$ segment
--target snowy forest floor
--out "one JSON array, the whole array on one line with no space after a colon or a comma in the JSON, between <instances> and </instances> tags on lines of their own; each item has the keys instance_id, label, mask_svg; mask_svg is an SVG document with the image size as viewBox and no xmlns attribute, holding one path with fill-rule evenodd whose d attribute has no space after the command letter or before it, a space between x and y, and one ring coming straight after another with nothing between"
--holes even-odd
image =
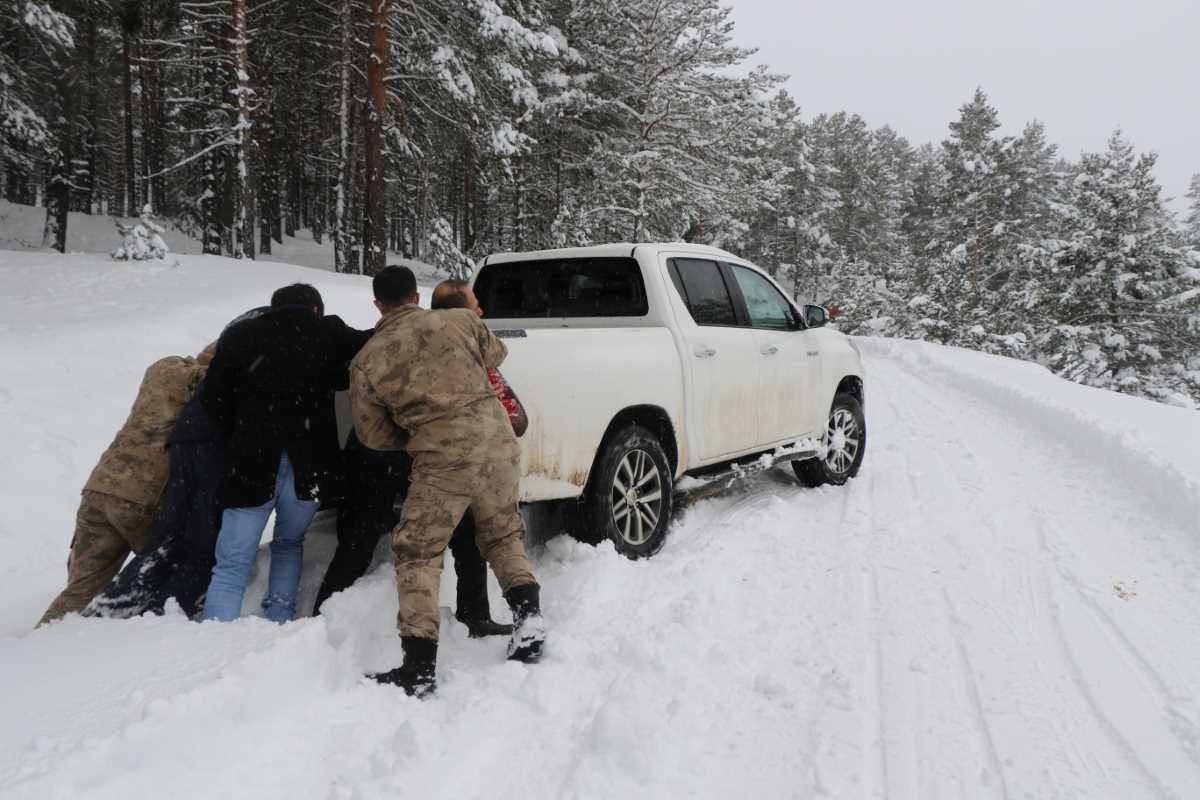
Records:
<instances>
[{"instance_id":1,"label":"snowy forest floor","mask_svg":"<svg viewBox=\"0 0 1200 800\"><path fill-rule=\"evenodd\" d=\"M0 249L15 250L41 250L46 208L11 203L0 199ZM114 224L114 218L126 223L137 221L125 218L71 212L68 218L67 253L108 254L117 249L121 241ZM332 241L326 237L320 245L314 242L311 229L298 229L294 237L285 235L282 243L272 241L272 254L257 254L256 261L302 266L333 271L334 257ZM173 256L202 254L201 242L175 227L168 221L160 221L166 229L162 236ZM432 283L446 277L429 264L390 253L387 262L411 267L423 283Z\"/></svg>"},{"instance_id":2,"label":"snowy forest floor","mask_svg":"<svg viewBox=\"0 0 1200 800\"><path fill-rule=\"evenodd\" d=\"M925 798L1193 797L1200 774L1200 415L1060 381L1035 365L915 342L858 339L865 355L869 444L862 475L843 488L802 489L781 469L682 512L661 554L640 563L556 536L534 550L551 636L543 664L505 663L501 640L468 640L460 625L444 623L437 698L423 703L363 681L362 673L398 663L393 580L386 564L330 603L324 616L277 627L257 618L199 626L178 615L122 621L69 619L32 633L30 628L62 583L79 488L126 413L145 365L165 354L197 352L232 317L287 281L310 280L323 292L329 310L362 327L375 320L366 279L271 264L186 256L171 268L115 263L99 257L0 252L0 587L0 794L6 798L377 798L754 797ZM302 603L308 604L333 543L326 525L311 535Z\"/></svg>"}]
</instances>

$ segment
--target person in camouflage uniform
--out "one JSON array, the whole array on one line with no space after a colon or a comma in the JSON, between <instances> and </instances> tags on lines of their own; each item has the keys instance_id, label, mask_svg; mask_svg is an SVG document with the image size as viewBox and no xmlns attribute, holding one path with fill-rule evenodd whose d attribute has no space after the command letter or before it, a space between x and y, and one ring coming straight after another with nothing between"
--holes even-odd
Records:
<instances>
[{"instance_id":1,"label":"person in camouflage uniform","mask_svg":"<svg viewBox=\"0 0 1200 800\"><path fill-rule=\"evenodd\" d=\"M190 399L203 378L211 354L208 350L197 359L173 356L161 359L147 368L129 416L84 485L68 562L68 583L39 621L39 626L83 609L113 578L130 552L140 553L145 547L154 513L168 476L167 439L182 408Z\"/></svg>"},{"instance_id":2,"label":"person in camouflage uniform","mask_svg":"<svg viewBox=\"0 0 1200 800\"><path fill-rule=\"evenodd\" d=\"M398 621L405 660L401 667L372 676L380 682L398 685L411 695L424 696L433 690L439 622L438 594L445 550L456 525L470 509L476 520L476 544L496 575L513 613L514 628L508 651L510 659L531 662L540 656L545 635L537 585L524 551L524 524L518 512L520 451L510 423L489 382L486 370L500 366L508 350L469 308L431 312L418 307L419 297L413 272L403 267L386 267L373 280L376 305L382 314L374 335L350 364L350 395L354 428L363 445L378 450L408 450L413 460L410 490L393 536L399 599Z\"/></svg>"},{"instance_id":3,"label":"person in camouflage uniform","mask_svg":"<svg viewBox=\"0 0 1200 800\"><path fill-rule=\"evenodd\" d=\"M174 598L185 614L194 618L201 608L215 562L215 545L221 521L221 513L216 496L225 461L225 438L208 417L201 405L202 389L198 390L180 414L167 441L170 466L168 478L151 526L146 550L128 561L117 576L82 611L83 616L126 618L146 613L162 614L169 599ZM221 335L242 322L260 317L270 311L270 306L261 306L243 313L226 325ZM199 357L204 364L210 362L218 346L214 341Z\"/></svg>"}]
</instances>

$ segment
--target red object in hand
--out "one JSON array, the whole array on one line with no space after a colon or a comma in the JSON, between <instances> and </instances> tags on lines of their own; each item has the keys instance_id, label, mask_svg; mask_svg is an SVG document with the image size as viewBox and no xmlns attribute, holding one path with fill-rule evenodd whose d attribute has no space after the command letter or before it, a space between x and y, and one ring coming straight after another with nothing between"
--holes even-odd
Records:
<instances>
[{"instance_id":1,"label":"red object in hand","mask_svg":"<svg viewBox=\"0 0 1200 800\"><path fill-rule=\"evenodd\" d=\"M525 433L528 427L528 417L522 404L513 390L497 369L487 369L489 383L507 414L515 434L519 438Z\"/></svg>"}]
</instances>

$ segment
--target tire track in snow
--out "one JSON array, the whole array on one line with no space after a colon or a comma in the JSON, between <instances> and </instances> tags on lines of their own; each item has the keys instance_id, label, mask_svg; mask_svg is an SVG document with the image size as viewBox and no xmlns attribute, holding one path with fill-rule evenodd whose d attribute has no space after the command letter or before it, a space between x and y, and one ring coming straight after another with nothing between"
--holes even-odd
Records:
<instances>
[{"instance_id":1,"label":"tire track in snow","mask_svg":"<svg viewBox=\"0 0 1200 800\"><path fill-rule=\"evenodd\" d=\"M1036 546L1050 558L1065 586L1088 611L1090 624L1082 628L1063 624L1061 604L1053 601L1050 588L1045 589L1046 607L1053 618L1055 631L1053 639L1070 670L1076 689L1114 745L1123 753L1145 783L1170 796L1176 795L1161 779L1148 758L1160 763L1179 760L1167 757L1165 753L1180 746L1193 766L1200 766L1196 751L1197 735L1195 725L1176 708L1182 701L1168 690L1166 681L1096 600L1094 591L1089 592L1078 578L1049 547L1047 539L1046 514L1062 515L1058 507L1044 508L1046 496L1055 496L1043 482L1036 487L1026 487L1025 495L1031 498L1032 524L1037 533ZM1123 732L1127 727L1152 725L1139 710L1146 708L1143 704L1114 704L1110 695L1098 696L1089 679L1096 671L1096 665L1085 670L1074 652L1068 632L1075 634L1074 641L1080 642L1079 632L1087 632L1088 646L1101 639L1110 653L1126 665L1136 683L1144 686L1150 707L1162 709L1161 727L1175 733L1180 741L1166 741L1143 756L1136 745L1143 737L1132 739ZM1014 448L1020 444L1020 457L1026 468L1024 475L1035 474L1059 477L1055 468L1064 463L1062 458L1052 459L1036 472L1030 468L1046 457L1043 448L1025 447L1027 435L1020 424L1013 427L1009 439ZM936 398L930 402L941 402L944 417L960 431L962 426L954 412L955 408L971 408L970 404L962 403L950 408L944 399ZM1066 531L1079 522L1074 514L1056 527ZM1012 415L1007 405L1000 404L993 407L1002 418ZM956 386L950 393L964 398L968 393ZM1110 657L1092 661L1102 664L1114 663ZM1073 460L1076 456L1068 450L1064 458ZM1192 705L1185 697L1182 704L1190 709ZM1101 485L1097 480L1084 485ZM1113 717L1114 712L1120 712L1120 718Z\"/></svg>"},{"instance_id":2,"label":"tire track in snow","mask_svg":"<svg viewBox=\"0 0 1200 800\"><path fill-rule=\"evenodd\" d=\"M1181 698L1190 712L1190 698L1169 690L1169 685L1150 661L1099 604L1070 573L1060 576L1068 589L1085 599L1092 618L1085 631L1091 643L1100 637L1113 657L1099 659L1105 664L1115 659L1126 664L1135 680L1149 685L1148 701L1165 712L1165 718L1156 723L1136 713L1131 716L1129 706L1113 708L1113 692L1103 695L1107 703L1099 701L1088 681L1088 673L1075 656L1048 576L1042 575L1043 590L1017 592L1025 598L1008 615L1000 605L990 610L1000 619L1026 620L1025 634L1050 645L1060 665L1058 672L1068 674L1075 696L1079 698L1088 715L1142 786L1159 796L1172 794L1169 786L1159 779L1133 743L1121 731L1129 724L1151 725L1150 731L1170 749L1180 748L1186 751L1189 767L1196 764L1194 727L1188 719L1190 715L1176 709ZM972 442L983 445L982 452L989 456L993 473L998 466L1012 469L1008 476L1001 472L997 480L1016 479L1022 500L1039 511L1047 501L1078 509L1065 521L1064 530L1087 529L1086 513L1081 521L1078 510L1091 510L1095 499L1090 493L1079 503L1071 503L1070 498L1078 497L1080 488L1103 485L1087 471L1081 475L1072 473L1060 478L1061 455L1050 456L1040 439L1032 442L1019 423L1003 439L986 436L988 425L1004 424L1010 414L1001 405L985 416L969 402L953 402L947 396L965 400L961 390L945 391L945 386L938 386L938 395L921 378L893 364L878 364L873 359L872 366L881 366L890 377L886 382L916 396L920 403L934 411L940 424L953 432L947 445L957 445L956 451L939 444L938 455L953 452L972 453ZM1033 528L1032 522L999 528L994 518L1017 516L1016 522L1023 522L1018 509L1000 509L983 517L990 534L986 541L972 542L973 550L991 546L997 556L995 563L1004 564L1014 556L1005 549L1020 550L1018 575L999 575L1001 581L1016 579L1018 586L1029 586L1030 542L1021 543L1022 528ZM1051 718L1057 740L1075 765L1086 763L1085 754L1063 734L1059 720ZM1188 773L1187 766L1180 770L1180 758L1166 758L1158 747L1152 757L1156 763L1169 765L1174 776ZM1034 659L1046 691L1053 691L1053 678L1048 678L1039 659ZM1064 569L1061 558L1040 545L1037 549L1047 551L1040 558ZM964 438L962 416L974 417L973 437ZM977 458L956 459L957 466L978 469ZM962 486L961 474L947 473L951 485ZM1174 734L1174 740L1161 738L1165 730ZM1113 709L1121 713L1120 721L1110 716ZM1036 596L1044 592L1047 599L1039 602ZM953 606L953 598L947 593L946 602ZM969 649L962 652L969 662ZM1002 540L1005 547L992 546ZM1072 628L1077 643L1080 635ZM1075 457L1068 451L1067 460Z\"/></svg>"},{"instance_id":3,"label":"tire track in snow","mask_svg":"<svg viewBox=\"0 0 1200 800\"><path fill-rule=\"evenodd\" d=\"M959 416L968 404L953 404L946 401L945 394L932 391L925 382L906 372L898 383L906 383L906 390L918 398L922 407L930 409L948 435L932 453L943 474L942 487L968 487L972 490L981 485L978 462L971 445L965 438ZM981 698L979 684L966 646L958 632L971 627L955 610L956 605L944 584L940 593L944 609L955 626L954 642L960 688L968 697L976 722L975 727L986 748L989 762L1004 782L995 736L986 722L987 713ZM1144 764L1092 699L1073 660L1065 647L1065 641L1060 628L1050 639L1058 646L1060 662L1067 665L1077 694L1084 699L1093 717L1112 744L1139 773L1145 780L1149 775ZM969 525L972 517L961 504L955 511L955 528L960 529ZM946 537L964 562L973 554L965 549L959 536ZM977 550L994 541L997 530L985 516L982 521L993 536L975 542ZM952 452L963 456L952 469L943 453ZM1027 600L1025 609L1030 619L1037 619L1038 613ZM894 377L900 376L901 371L888 366ZM968 480L963 471L964 467L973 473Z\"/></svg>"},{"instance_id":4,"label":"tire track in snow","mask_svg":"<svg viewBox=\"0 0 1200 800\"><path fill-rule=\"evenodd\" d=\"M919 593L931 604L937 606L938 629L949 643L953 671L952 678L962 698L960 702L966 713L976 746L977 756L988 767L987 771L975 777L973 788L960 787L978 797L979 792L994 793L993 780L999 780L999 797L1008 797L1004 773L981 699L974 669L958 631L963 626L955 612L942 577L946 571L926 562L928 549L921 537L925 528L917 501L927 494L927 488L916 482L913 476L914 464L910 448L900 450L901 467L909 492L902 498L888 498L892 503L901 502L905 512L902 517L904 531L913 526L918 533L909 535L904 543L909 548L905 556L926 565L924 573L937 577L937 587ZM939 452L931 451L935 459L934 465L948 478L943 485L957 485L974 493L980 489L982 482L951 470ZM911 796L921 796L922 775L914 739L916 734L910 730L908 737ZM898 404L889 393L884 392L890 412L912 432L925 427L916 416ZM907 705L912 705L915 688L911 666L908 671ZM905 648L900 662L920 657L912 648ZM917 724L917 710L910 710L909 728ZM970 457L970 450L960 446L955 450ZM961 444L962 440L959 435L952 440Z\"/></svg>"},{"instance_id":5,"label":"tire track in snow","mask_svg":"<svg viewBox=\"0 0 1200 800\"><path fill-rule=\"evenodd\" d=\"M1042 591L1046 598L1049 611L1048 617L1054 633L1049 639L1057 651L1060 663L1066 666L1072 679L1075 691L1084 699L1094 719L1109 739L1117 745L1128 763L1134 765L1144 783L1155 788L1158 797L1170 797L1174 796L1139 755L1136 748L1109 716L1095 695L1086 676L1084 667L1079 662L1069 644L1066 625L1059 605L1054 598L1054 589L1048 577L1044 575ZM1035 519L1038 529L1038 534L1045 547L1046 535L1042 520L1039 514Z\"/></svg>"},{"instance_id":6,"label":"tire track in snow","mask_svg":"<svg viewBox=\"0 0 1200 800\"><path fill-rule=\"evenodd\" d=\"M850 538L859 548L860 576L859 620L863 650L861 670L864 709L861 724L861 772L863 783L863 796L871 799L888 797L889 789L885 719L881 618L882 612L879 601L878 576L869 554L871 533L875 527L871 494L872 476L868 473L842 487L844 496L843 509L849 505L852 496L859 500L857 517L849 529ZM844 514L841 528L846 531Z\"/></svg>"}]
</instances>

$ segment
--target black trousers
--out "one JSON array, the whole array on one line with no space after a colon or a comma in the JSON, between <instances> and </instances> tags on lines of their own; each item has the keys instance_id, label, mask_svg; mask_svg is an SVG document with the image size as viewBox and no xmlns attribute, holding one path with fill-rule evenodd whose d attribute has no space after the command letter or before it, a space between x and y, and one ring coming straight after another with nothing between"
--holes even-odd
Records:
<instances>
[{"instance_id":1,"label":"black trousers","mask_svg":"<svg viewBox=\"0 0 1200 800\"><path fill-rule=\"evenodd\" d=\"M333 594L349 587L368 570L379 538L394 529L399 518L395 508L407 498L412 461L408 454L400 451L375 451L362 446L352 432L345 453L346 497L338 513L337 526L338 545L318 593L313 614L318 614L324 601ZM490 610L487 593L487 566L475 543L475 528L473 516L468 512L456 528L449 545L453 555L457 580L456 615L461 619L490 619Z\"/></svg>"},{"instance_id":2,"label":"black trousers","mask_svg":"<svg viewBox=\"0 0 1200 800\"><path fill-rule=\"evenodd\" d=\"M215 441L173 443L169 448L169 477L152 524L149 544L143 553L134 557L84 611L87 616L130 617L149 611L161 614L167 600L174 596L188 616L194 616L200 609L215 561L215 546L220 527L221 511L217 504L216 492L225 466L224 447Z\"/></svg>"}]
</instances>

